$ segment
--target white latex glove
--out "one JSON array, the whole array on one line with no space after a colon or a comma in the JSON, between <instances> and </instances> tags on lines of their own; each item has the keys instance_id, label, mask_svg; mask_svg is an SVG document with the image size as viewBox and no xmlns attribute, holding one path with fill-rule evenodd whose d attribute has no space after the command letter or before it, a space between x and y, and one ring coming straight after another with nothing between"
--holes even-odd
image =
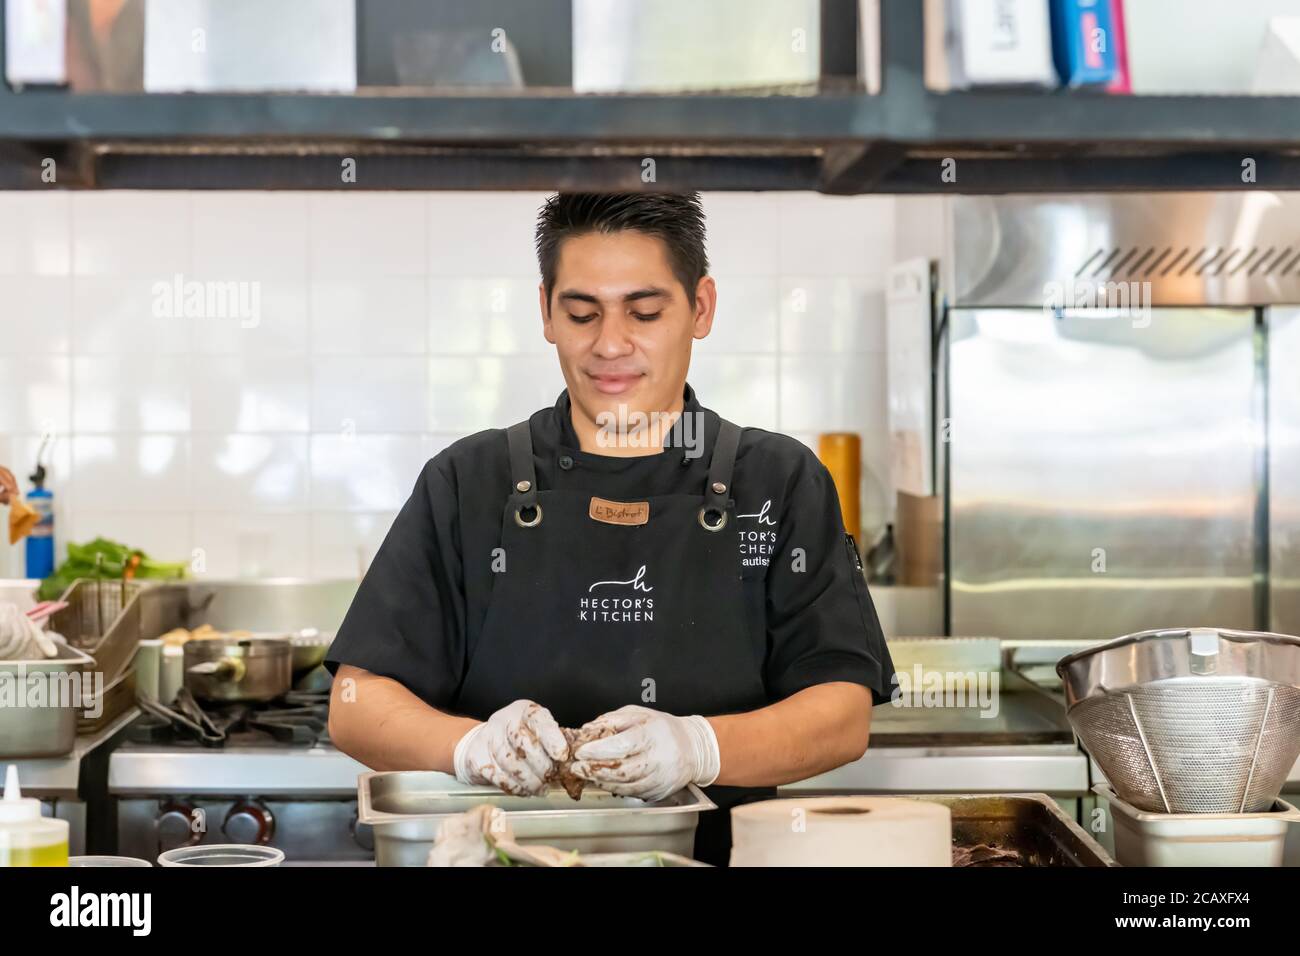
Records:
<instances>
[{"instance_id":1,"label":"white latex glove","mask_svg":"<svg viewBox=\"0 0 1300 956\"><path fill-rule=\"evenodd\" d=\"M34 660L55 658L59 656L59 647L52 637L15 605L10 603L0 604L0 660Z\"/></svg>"},{"instance_id":2,"label":"white latex glove","mask_svg":"<svg viewBox=\"0 0 1300 956\"><path fill-rule=\"evenodd\" d=\"M600 716L583 729L610 728L616 733L580 746L574 755L572 772L611 793L654 801L663 799L691 783L706 787L717 778L720 768L720 753L715 733L707 720L699 715L679 717L637 705L630 705Z\"/></svg>"},{"instance_id":3,"label":"white latex glove","mask_svg":"<svg viewBox=\"0 0 1300 956\"><path fill-rule=\"evenodd\" d=\"M497 711L462 737L454 751L455 776L463 783L495 786L505 792L516 795L539 795L548 789L545 779L557 762L568 758L568 742L549 710L530 700L517 700Z\"/></svg>"}]
</instances>

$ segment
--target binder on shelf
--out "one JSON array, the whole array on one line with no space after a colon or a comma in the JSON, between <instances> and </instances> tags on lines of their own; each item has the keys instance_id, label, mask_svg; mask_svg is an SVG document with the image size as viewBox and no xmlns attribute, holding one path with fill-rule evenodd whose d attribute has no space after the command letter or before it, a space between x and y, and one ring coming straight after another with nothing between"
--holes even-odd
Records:
<instances>
[{"instance_id":1,"label":"binder on shelf","mask_svg":"<svg viewBox=\"0 0 1300 956\"><path fill-rule=\"evenodd\" d=\"M1053 57L1062 84L1071 88L1088 87L1108 87L1117 77L1117 47L1113 25L1111 0L1050 0Z\"/></svg>"},{"instance_id":2,"label":"binder on shelf","mask_svg":"<svg viewBox=\"0 0 1300 956\"><path fill-rule=\"evenodd\" d=\"M1124 0L1110 0L1112 24L1112 45L1115 52L1115 76L1106 89L1107 93L1118 95L1128 95L1133 93L1129 67L1124 9Z\"/></svg>"}]
</instances>

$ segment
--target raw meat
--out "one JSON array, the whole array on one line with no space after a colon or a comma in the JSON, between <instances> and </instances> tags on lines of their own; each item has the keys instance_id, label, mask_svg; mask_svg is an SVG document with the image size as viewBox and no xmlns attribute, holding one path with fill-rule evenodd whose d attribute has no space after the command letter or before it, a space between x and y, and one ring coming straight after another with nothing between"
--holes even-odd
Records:
<instances>
[{"instance_id":1,"label":"raw meat","mask_svg":"<svg viewBox=\"0 0 1300 956\"><path fill-rule=\"evenodd\" d=\"M1019 852L981 843L973 846L953 846L953 867L1023 867L1029 865Z\"/></svg>"},{"instance_id":2,"label":"raw meat","mask_svg":"<svg viewBox=\"0 0 1300 956\"><path fill-rule=\"evenodd\" d=\"M613 735L616 731L609 727L599 727L592 729L582 728L578 729L562 728L564 734L569 745L569 758L557 764L553 771L546 777L546 782L559 784L573 800L579 800L588 781L572 773L571 766L574 761L574 755L581 746L592 741Z\"/></svg>"}]
</instances>

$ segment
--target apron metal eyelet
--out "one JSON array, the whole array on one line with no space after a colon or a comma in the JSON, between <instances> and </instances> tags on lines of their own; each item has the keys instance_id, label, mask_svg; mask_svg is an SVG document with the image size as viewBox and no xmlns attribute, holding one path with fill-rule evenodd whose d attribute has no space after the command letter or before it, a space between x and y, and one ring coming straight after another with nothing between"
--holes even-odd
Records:
<instances>
[{"instance_id":1,"label":"apron metal eyelet","mask_svg":"<svg viewBox=\"0 0 1300 956\"><path fill-rule=\"evenodd\" d=\"M698 514L698 519L701 526L707 531L714 532L722 530L727 523L727 512L706 506L701 508ZM716 524L710 524L706 516L711 512L719 516Z\"/></svg>"},{"instance_id":2,"label":"apron metal eyelet","mask_svg":"<svg viewBox=\"0 0 1300 956\"><path fill-rule=\"evenodd\" d=\"M530 521L523 518L522 514L523 508L517 508L514 516L516 524L522 527L527 528L534 527L541 523L543 514L542 509L540 505L535 505L530 509L535 511L535 517Z\"/></svg>"}]
</instances>

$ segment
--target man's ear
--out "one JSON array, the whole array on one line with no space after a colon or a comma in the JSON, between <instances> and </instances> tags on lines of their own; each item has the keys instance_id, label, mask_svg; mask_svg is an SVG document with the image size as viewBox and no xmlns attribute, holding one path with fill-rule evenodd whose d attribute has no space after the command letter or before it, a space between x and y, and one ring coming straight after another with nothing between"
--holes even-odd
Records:
<instances>
[{"instance_id":1,"label":"man's ear","mask_svg":"<svg viewBox=\"0 0 1300 956\"><path fill-rule=\"evenodd\" d=\"M715 313L717 296L716 285L713 279L706 275L700 279L697 285L695 299L695 309L693 323L693 338L703 339L710 333Z\"/></svg>"},{"instance_id":2,"label":"man's ear","mask_svg":"<svg viewBox=\"0 0 1300 956\"><path fill-rule=\"evenodd\" d=\"M539 307L543 323L543 334L548 343L555 344L555 339L551 319L549 305L544 283L539 283L538 291L539 297Z\"/></svg>"}]
</instances>

